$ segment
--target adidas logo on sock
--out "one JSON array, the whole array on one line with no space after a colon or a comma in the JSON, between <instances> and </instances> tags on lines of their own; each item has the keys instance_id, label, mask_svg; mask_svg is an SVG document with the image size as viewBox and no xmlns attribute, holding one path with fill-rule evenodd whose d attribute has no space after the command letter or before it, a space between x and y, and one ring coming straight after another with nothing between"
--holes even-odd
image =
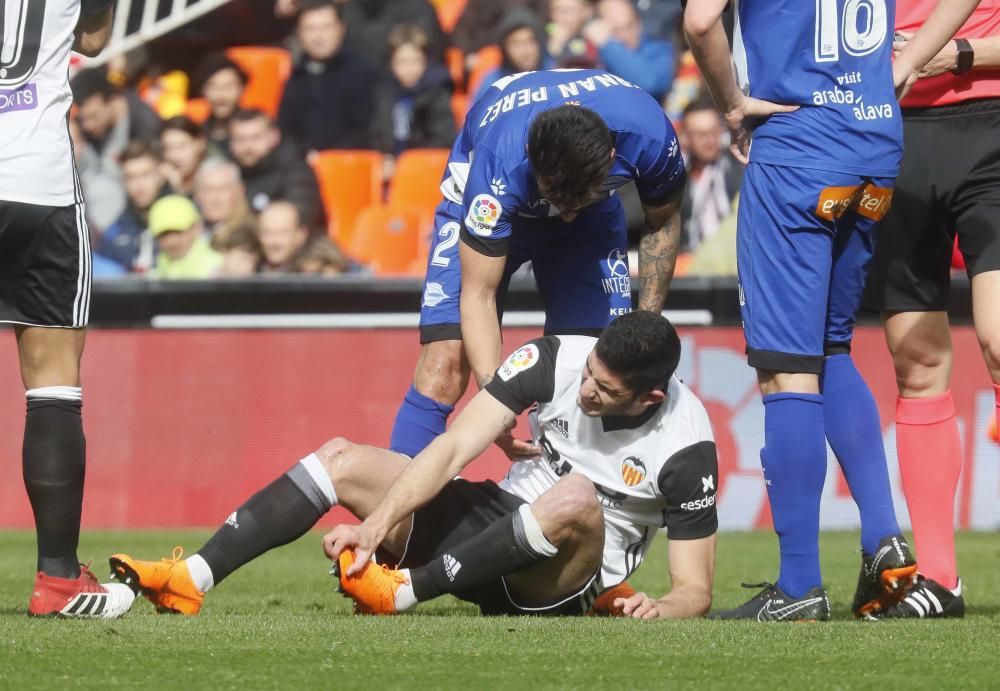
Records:
<instances>
[{"instance_id":1,"label":"adidas logo on sock","mask_svg":"<svg viewBox=\"0 0 1000 691\"><path fill-rule=\"evenodd\" d=\"M225 524L230 526L235 529L239 529L239 524L237 520L237 511L233 511L226 519Z\"/></svg>"},{"instance_id":2,"label":"adidas logo on sock","mask_svg":"<svg viewBox=\"0 0 1000 691\"><path fill-rule=\"evenodd\" d=\"M568 421L561 419L557 419L552 423L556 430L558 430L563 437L568 439L569 435L568 426Z\"/></svg>"},{"instance_id":3,"label":"adidas logo on sock","mask_svg":"<svg viewBox=\"0 0 1000 691\"><path fill-rule=\"evenodd\" d=\"M445 554L442 558L446 574L451 582L454 582L455 578L462 567L461 563L449 554Z\"/></svg>"}]
</instances>

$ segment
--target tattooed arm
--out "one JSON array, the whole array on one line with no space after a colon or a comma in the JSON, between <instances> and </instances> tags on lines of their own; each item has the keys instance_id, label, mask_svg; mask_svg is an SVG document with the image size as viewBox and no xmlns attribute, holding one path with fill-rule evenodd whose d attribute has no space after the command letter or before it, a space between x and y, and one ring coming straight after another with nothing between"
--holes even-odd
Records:
<instances>
[{"instance_id":1,"label":"tattooed arm","mask_svg":"<svg viewBox=\"0 0 1000 691\"><path fill-rule=\"evenodd\" d=\"M656 207L644 205L645 221L639 244L639 263L638 267L640 282L638 309L660 312L663 308L670 283L673 275L680 242L680 209L683 196L683 186L664 205Z\"/></svg>"}]
</instances>

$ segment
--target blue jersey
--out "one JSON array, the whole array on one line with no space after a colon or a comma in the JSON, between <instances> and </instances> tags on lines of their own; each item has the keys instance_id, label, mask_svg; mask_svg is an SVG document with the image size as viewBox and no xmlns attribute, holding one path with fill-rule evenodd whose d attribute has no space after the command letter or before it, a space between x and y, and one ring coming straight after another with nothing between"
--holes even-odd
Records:
<instances>
[{"instance_id":1,"label":"blue jersey","mask_svg":"<svg viewBox=\"0 0 1000 691\"><path fill-rule=\"evenodd\" d=\"M737 21L734 39L734 56L741 85L750 96L782 104L794 104L802 107L792 113L773 115L753 132L750 161L877 177L896 177L902 153L902 126L892 78L891 54L896 0L737 0Z\"/></svg>"},{"instance_id":2,"label":"blue jersey","mask_svg":"<svg viewBox=\"0 0 1000 691\"><path fill-rule=\"evenodd\" d=\"M601 116L614 136L615 158L604 187L610 193L633 179L644 204L660 205L679 189L686 177L674 130L660 105L641 89L616 76L598 70L552 70L518 74L498 80L475 102L453 147L441 189L446 199L462 206L462 238L484 253L502 255L516 217L543 218L559 214L540 194L527 154L528 131L535 116L542 111L571 103L591 109Z\"/></svg>"}]
</instances>

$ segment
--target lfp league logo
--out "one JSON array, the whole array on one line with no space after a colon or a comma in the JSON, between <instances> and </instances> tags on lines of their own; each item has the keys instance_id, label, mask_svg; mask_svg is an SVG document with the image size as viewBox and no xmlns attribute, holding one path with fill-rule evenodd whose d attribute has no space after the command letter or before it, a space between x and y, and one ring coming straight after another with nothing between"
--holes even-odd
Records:
<instances>
[{"instance_id":1,"label":"lfp league logo","mask_svg":"<svg viewBox=\"0 0 1000 691\"><path fill-rule=\"evenodd\" d=\"M487 194L482 194L475 197L470 206L466 220L466 224L473 233L482 236L489 236L497 224L502 213L502 206L496 198Z\"/></svg>"}]
</instances>

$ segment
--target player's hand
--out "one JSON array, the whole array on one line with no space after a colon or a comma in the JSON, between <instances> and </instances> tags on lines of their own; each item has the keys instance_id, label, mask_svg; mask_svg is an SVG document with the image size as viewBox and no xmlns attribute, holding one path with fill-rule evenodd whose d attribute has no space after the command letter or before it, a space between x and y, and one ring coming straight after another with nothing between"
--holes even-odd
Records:
<instances>
[{"instance_id":1,"label":"player's hand","mask_svg":"<svg viewBox=\"0 0 1000 691\"><path fill-rule=\"evenodd\" d=\"M785 105L751 97L745 95L738 105L723 114L724 119L730 132L731 140L730 149L734 156L743 164L747 164L753 128L763 120L774 114L795 112L799 107L795 105Z\"/></svg>"},{"instance_id":2,"label":"player's hand","mask_svg":"<svg viewBox=\"0 0 1000 691\"><path fill-rule=\"evenodd\" d=\"M359 525L339 525L324 536L322 541L324 552L329 559L336 560L344 549L354 548L355 554L355 563L346 571L346 576L352 576L361 571L374 553L382 539L372 528L363 523Z\"/></svg>"},{"instance_id":3,"label":"player's hand","mask_svg":"<svg viewBox=\"0 0 1000 691\"><path fill-rule=\"evenodd\" d=\"M500 434L495 441L496 444L512 462L530 459L538 457L541 452L540 447L528 440L524 440L516 439L513 435L513 430L509 429Z\"/></svg>"},{"instance_id":4,"label":"player's hand","mask_svg":"<svg viewBox=\"0 0 1000 691\"><path fill-rule=\"evenodd\" d=\"M910 90L920 74L910 66L906 60L898 59L893 62L893 76L897 100L902 100Z\"/></svg>"},{"instance_id":5,"label":"player's hand","mask_svg":"<svg viewBox=\"0 0 1000 691\"><path fill-rule=\"evenodd\" d=\"M620 609L623 616L630 617L636 619L655 619L660 617L661 613L657 600L642 592L639 592L627 598L616 598L613 604L615 609Z\"/></svg>"}]
</instances>

